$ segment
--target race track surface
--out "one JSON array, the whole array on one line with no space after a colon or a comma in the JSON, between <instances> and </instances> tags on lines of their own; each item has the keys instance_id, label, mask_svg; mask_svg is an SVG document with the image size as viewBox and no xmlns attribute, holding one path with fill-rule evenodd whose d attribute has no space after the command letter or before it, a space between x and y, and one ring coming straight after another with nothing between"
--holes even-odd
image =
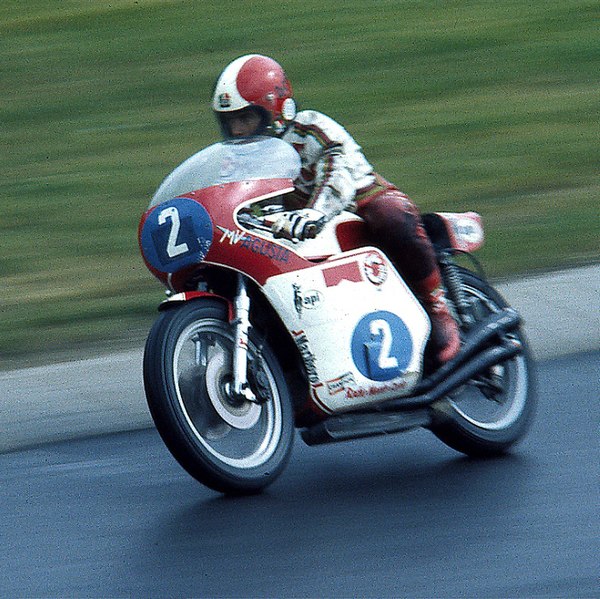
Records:
<instances>
[{"instance_id":1,"label":"race track surface","mask_svg":"<svg viewBox=\"0 0 600 599\"><path fill-rule=\"evenodd\" d=\"M224 498L195 482L175 463L153 430L133 431L49 445L0 455L0 504L2 508L0 555L0 596L122 596L145 597L185 596L472 597L600 597L599 539L598 352L588 352L539 363L539 413L527 439L505 458L483 461L467 459L447 448L426 431L309 449L298 439L290 464L279 480L262 495L243 499Z\"/></svg>"}]
</instances>

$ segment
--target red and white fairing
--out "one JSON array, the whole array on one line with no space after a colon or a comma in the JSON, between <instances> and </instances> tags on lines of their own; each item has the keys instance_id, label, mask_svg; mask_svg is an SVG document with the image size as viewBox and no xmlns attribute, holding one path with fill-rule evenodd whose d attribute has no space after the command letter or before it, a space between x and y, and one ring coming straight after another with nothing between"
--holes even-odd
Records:
<instances>
[{"instance_id":1,"label":"red and white fairing","mask_svg":"<svg viewBox=\"0 0 600 599\"><path fill-rule=\"evenodd\" d=\"M346 211L328 222L317 238L300 243L273 238L269 229L269 203L281 204L281 197L292 191L300 167L298 155L289 144L275 138L261 138L235 143L216 144L190 158L174 171L160 186L140 224L140 246L148 268L166 285L177 291L182 291L184 277L201 263L242 273L258 285L281 319L299 350L309 382L314 405L323 413L341 412L411 393L422 377L424 351L430 332L430 322L424 310L382 251L364 243L364 222ZM463 215L441 214L453 247L466 250L481 244L483 233L478 215L468 213ZM206 292L193 292L174 296L170 300L184 301ZM263 229L249 223L248 218L260 215Z\"/></svg>"},{"instance_id":2,"label":"red and white fairing","mask_svg":"<svg viewBox=\"0 0 600 599\"><path fill-rule=\"evenodd\" d=\"M338 412L409 393L421 377L423 354L430 328L425 312L383 253L371 246L338 255L302 271L292 271L269 278L264 285L264 291L291 333L304 360L315 403L324 412Z\"/></svg>"}]
</instances>

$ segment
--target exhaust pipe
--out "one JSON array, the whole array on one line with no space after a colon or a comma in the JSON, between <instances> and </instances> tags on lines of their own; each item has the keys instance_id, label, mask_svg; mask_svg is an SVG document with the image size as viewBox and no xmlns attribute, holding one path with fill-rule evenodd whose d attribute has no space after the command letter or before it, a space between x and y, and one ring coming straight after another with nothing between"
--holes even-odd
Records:
<instances>
[{"instance_id":1,"label":"exhaust pipe","mask_svg":"<svg viewBox=\"0 0 600 599\"><path fill-rule=\"evenodd\" d=\"M383 413L349 413L333 416L322 422L300 432L305 443L310 446L354 439L398 433L416 428L427 427L431 422L431 415L429 410L425 409L421 410Z\"/></svg>"},{"instance_id":2,"label":"exhaust pipe","mask_svg":"<svg viewBox=\"0 0 600 599\"><path fill-rule=\"evenodd\" d=\"M496 337L500 337L519 326L521 320L517 312L511 309L507 309L492 315L478 326L469 334L461 351L456 357L418 385L411 396L392 399L376 405L376 409L355 411L333 416L301 432L302 439L309 445L313 445L401 432L415 428L426 427L431 423L430 405L466 383L480 373L521 353L522 344L517 339L503 339L501 344L482 349Z\"/></svg>"},{"instance_id":3,"label":"exhaust pipe","mask_svg":"<svg viewBox=\"0 0 600 599\"><path fill-rule=\"evenodd\" d=\"M464 343L459 353L450 361L445 364L425 379L414 389L413 394L418 395L429 391L457 370L461 365L481 351L487 345L518 327L521 323L521 316L513 308L507 308L492 314L485 320L480 322L468 332Z\"/></svg>"},{"instance_id":4,"label":"exhaust pipe","mask_svg":"<svg viewBox=\"0 0 600 599\"><path fill-rule=\"evenodd\" d=\"M475 358L453 372L449 376L427 392L419 395L412 395L405 398L398 398L383 402L377 406L379 410L392 412L427 406L442 398L466 383L475 376L494 366L514 357L522 352L522 344L517 340L510 340L501 345L492 347L482 352Z\"/></svg>"}]
</instances>

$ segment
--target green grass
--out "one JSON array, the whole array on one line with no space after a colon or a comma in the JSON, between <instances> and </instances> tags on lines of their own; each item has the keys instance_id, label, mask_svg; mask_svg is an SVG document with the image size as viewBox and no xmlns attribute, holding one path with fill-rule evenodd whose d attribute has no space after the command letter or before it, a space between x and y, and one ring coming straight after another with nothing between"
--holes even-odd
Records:
<instances>
[{"instance_id":1,"label":"green grass","mask_svg":"<svg viewBox=\"0 0 600 599\"><path fill-rule=\"evenodd\" d=\"M375 167L409 194L425 210L478 210L484 217L489 241L480 256L494 277L599 261L600 65L599 7L597 1L561 0L361 1L182 1L4 0L0 7L1 82L0 91L1 154L0 353L4 358L135 338L151 323L162 291L140 262L136 240L137 222L159 182L179 161L217 138L217 128L209 106L210 90L219 71L234 57L252 51L279 58L291 78L300 106L320 109L341 121L359 141Z\"/></svg>"}]
</instances>

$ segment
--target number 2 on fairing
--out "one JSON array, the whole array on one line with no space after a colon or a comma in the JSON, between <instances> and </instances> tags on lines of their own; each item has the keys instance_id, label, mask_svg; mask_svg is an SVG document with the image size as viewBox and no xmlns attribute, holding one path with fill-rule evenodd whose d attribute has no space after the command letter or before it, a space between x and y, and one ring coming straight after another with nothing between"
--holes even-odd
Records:
<instances>
[{"instance_id":1,"label":"number 2 on fairing","mask_svg":"<svg viewBox=\"0 0 600 599\"><path fill-rule=\"evenodd\" d=\"M395 357L391 355L392 337L392 333L388 322L382 319L376 319L371 322L370 327L370 331L373 336L381 335L381 344L377 362L380 369L384 370L394 368L398 368L398 361Z\"/></svg>"},{"instance_id":2,"label":"number 2 on fairing","mask_svg":"<svg viewBox=\"0 0 600 599\"><path fill-rule=\"evenodd\" d=\"M174 207L168 207L161 211L158 217L158 224L162 225L166 223L168 218L172 222L166 249L169 258L173 258L189 251L189 247L186 242L177 244L177 238L180 228L180 219L178 210Z\"/></svg>"}]
</instances>

